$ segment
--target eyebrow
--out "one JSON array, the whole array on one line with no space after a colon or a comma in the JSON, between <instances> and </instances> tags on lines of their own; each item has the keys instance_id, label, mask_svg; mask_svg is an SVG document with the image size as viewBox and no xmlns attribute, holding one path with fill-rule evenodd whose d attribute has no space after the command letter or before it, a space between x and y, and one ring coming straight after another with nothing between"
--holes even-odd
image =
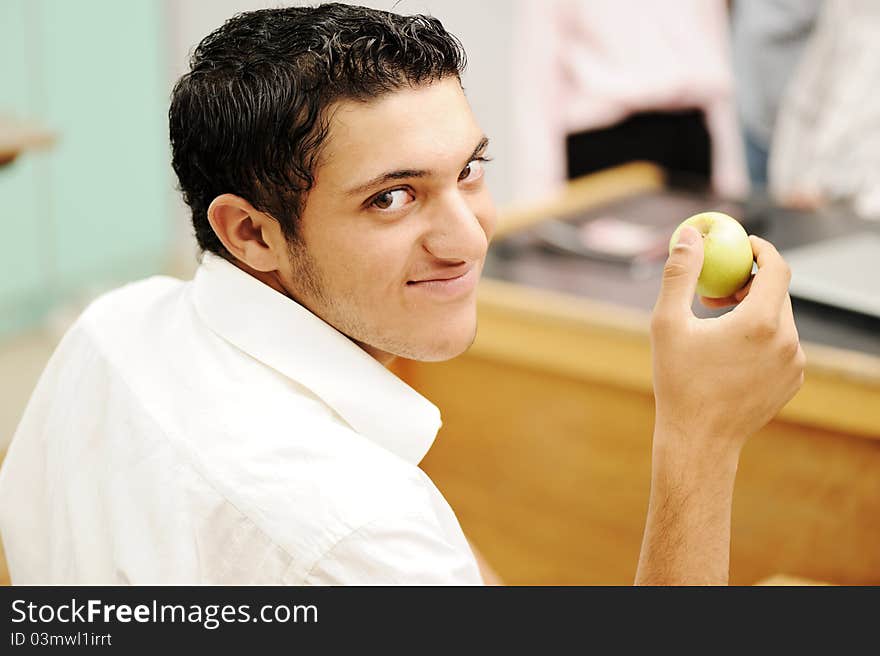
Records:
<instances>
[{"instance_id":1,"label":"eyebrow","mask_svg":"<svg viewBox=\"0 0 880 656\"><path fill-rule=\"evenodd\" d=\"M364 183L350 189L344 193L348 196L360 195L384 183L395 180L415 178L423 178L432 175L433 171L429 169L401 169L383 173ZM471 154L464 163L463 167L482 154L487 148L490 140L484 135Z\"/></svg>"}]
</instances>

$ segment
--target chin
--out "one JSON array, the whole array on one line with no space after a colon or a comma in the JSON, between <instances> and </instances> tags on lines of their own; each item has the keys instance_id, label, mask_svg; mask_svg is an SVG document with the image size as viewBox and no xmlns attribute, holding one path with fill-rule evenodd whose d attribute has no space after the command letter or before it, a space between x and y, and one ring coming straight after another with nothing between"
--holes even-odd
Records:
<instances>
[{"instance_id":1,"label":"chin","mask_svg":"<svg viewBox=\"0 0 880 656\"><path fill-rule=\"evenodd\" d=\"M407 357L414 360L425 362L440 362L452 359L462 354L470 348L476 337L476 324L457 335L444 334L442 341L436 341L436 336L432 335L433 343L413 348L414 355Z\"/></svg>"}]
</instances>

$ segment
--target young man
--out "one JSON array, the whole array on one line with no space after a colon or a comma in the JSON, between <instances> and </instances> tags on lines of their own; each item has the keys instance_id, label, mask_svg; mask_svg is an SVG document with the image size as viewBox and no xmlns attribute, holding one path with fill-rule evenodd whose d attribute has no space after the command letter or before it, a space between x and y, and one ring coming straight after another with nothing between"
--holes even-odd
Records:
<instances>
[{"instance_id":1,"label":"young man","mask_svg":"<svg viewBox=\"0 0 880 656\"><path fill-rule=\"evenodd\" d=\"M476 331L475 291L496 217L482 171L488 141L473 117L459 82L465 54L437 20L337 5L259 11L235 17L203 41L173 93L170 116L173 162L205 256L190 283L160 276L129 285L97 300L70 329L43 374L10 449L0 480L0 522L13 583L480 583L484 580L454 513L418 465L440 428L439 411L384 368L397 356L432 361L452 358L469 347ZM698 321L689 311L703 255L696 231L688 231L670 258L653 322L657 408L651 500L638 583L725 583L727 572L731 496L740 447L797 391L804 365L787 295L788 269L770 244L753 238L760 269L740 306L721 319Z\"/></svg>"}]
</instances>

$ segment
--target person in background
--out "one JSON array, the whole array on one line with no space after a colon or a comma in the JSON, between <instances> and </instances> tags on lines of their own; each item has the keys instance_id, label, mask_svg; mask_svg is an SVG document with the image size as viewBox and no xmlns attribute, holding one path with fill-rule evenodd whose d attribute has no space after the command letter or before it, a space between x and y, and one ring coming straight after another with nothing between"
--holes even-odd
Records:
<instances>
[{"instance_id":1,"label":"person in background","mask_svg":"<svg viewBox=\"0 0 880 656\"><path fill-rule=\"evenodd\" d=\"M805 207L817 207L827 203L842 203L864 219L880 220L880 95L876 92L880 78L880 4L874 0L827 0L792 81L782 101L771 148L769 166L769 185L771 193L783 203Z\"/></svg>"},{"instance_id":2,"label":"person in background","mask_svg":"<svg viewBox=\"0 0 880 656\"><path fill-rule=\"evenodd\" d=\"M706 161L694 168L703 169L712 190L722 196L741 197L750 191L743 145L736 115L729 47L728 9L724 0L684 0L620 2L613 0L520 0L514 23L514 53L511 69L515 91L513 109L514 135L514 181L518 198L531 201L559 190L571 173L577 175L590 169L568 170L573 157L569 136L587 134L579 146L592 161L600 161L592 151L599 138L607 154L605 164L644 158L663 165L675 164L683 151L696 150L696 159ZM633 119L620 135L606 132Z\"/></svg>"},{"instance_id":3,"label":"person in background","mask_svg":"<svg viewBox=\"0 0 880 656\"><path fill-rule=\"evenodd\" d=\"M784 93L790 82L815 23L823 0L735 0L732 4L731 29L732 57L736 86L737 107L742 129L750 181L756 190L767 187L767 169L769 153L780 105Z\"/></svg>"}]
</instances>

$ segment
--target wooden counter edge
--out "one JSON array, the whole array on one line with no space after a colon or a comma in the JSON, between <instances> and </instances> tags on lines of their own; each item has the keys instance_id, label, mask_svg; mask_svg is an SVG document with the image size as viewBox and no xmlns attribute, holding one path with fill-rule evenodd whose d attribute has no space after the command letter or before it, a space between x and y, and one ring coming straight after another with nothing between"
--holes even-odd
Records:
<instances>
[{"instance_id":1,"label":"wooden counter edge","mask_svg":"<svg viewBox=\"0 0 880 656\"><path fill-rule=\"evenodd\" d=\"M650 394L652 390L649 333L649 313L567 294L486 278L481 281L478 291L479 333L469 354L612 384ZM868 354L806 342L803 346L808 359L805 384L799 393L780 413L780 418L792 422L880 439L880 358Z\"/></svg>"},{"instance_id":2,"label":"wooden counter edge","mask_svg":"<svg viewBox=\"0 0 880 656\"><path fill-rule=\"evenodd\" d=\"M498 239L553 216L560 216L606 203L635 194L662 189L665 184L665 174L661 168L649 162L633 162L588 175L570 182L555 194L543 200L526 203L518 203L502 210L494 234L494 239Z\"/></svg>"}]
</instances>

